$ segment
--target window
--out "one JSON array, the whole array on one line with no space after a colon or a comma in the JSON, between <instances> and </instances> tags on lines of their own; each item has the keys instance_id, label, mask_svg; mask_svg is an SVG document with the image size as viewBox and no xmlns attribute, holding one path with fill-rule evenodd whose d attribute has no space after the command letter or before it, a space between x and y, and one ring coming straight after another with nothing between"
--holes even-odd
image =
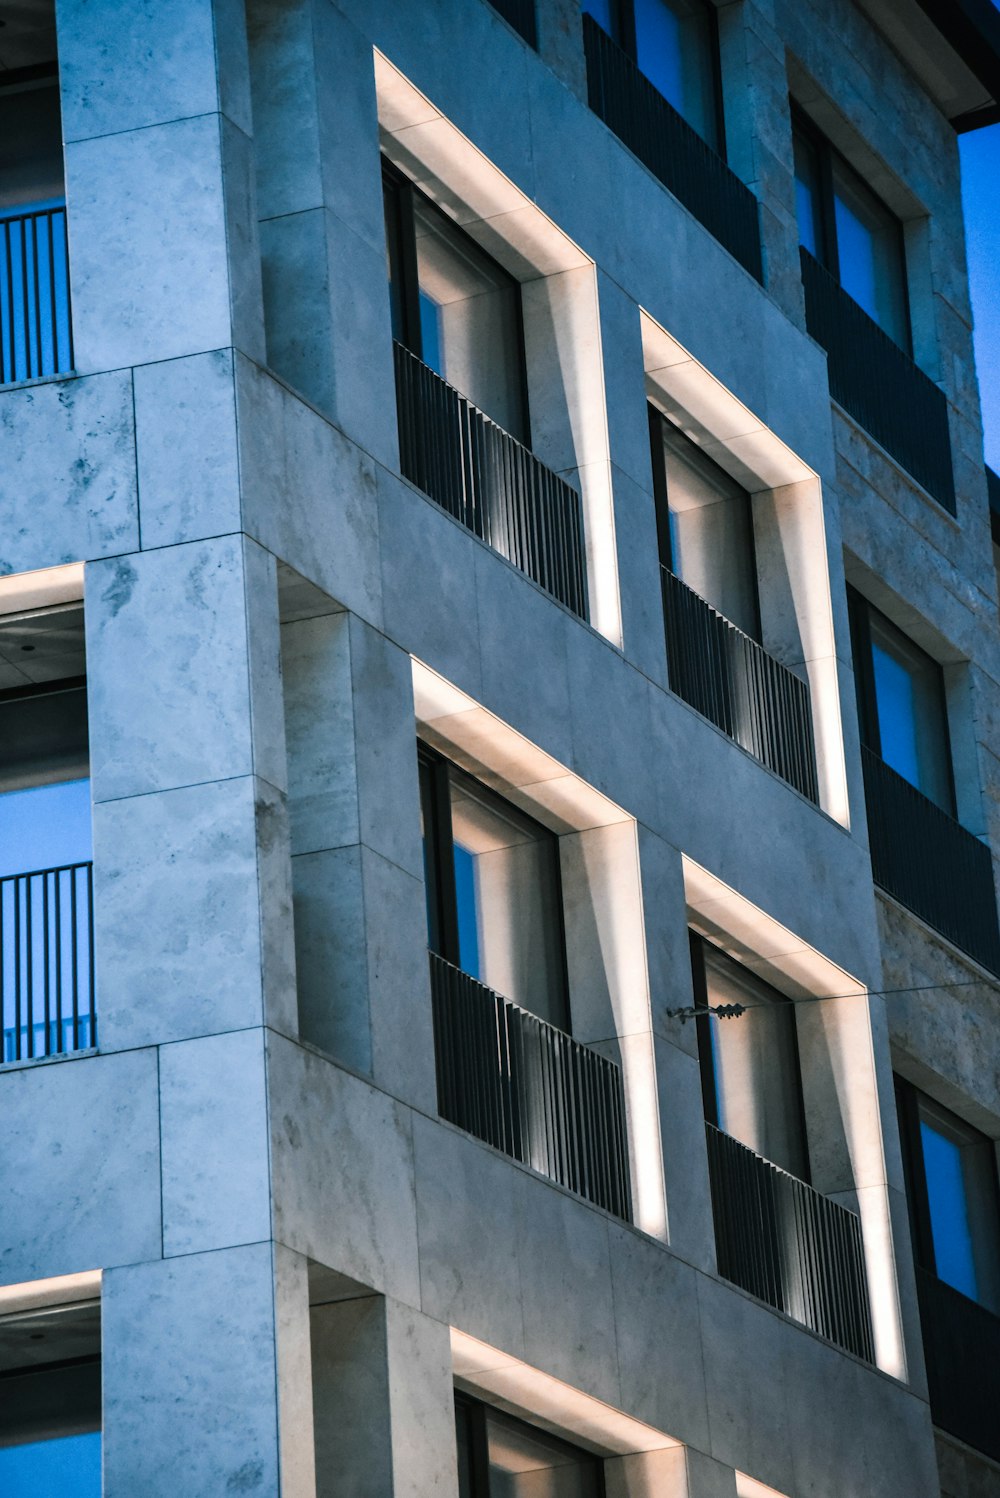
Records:
<instances>
[{"instance_id":1,"label":"window","mask_svg":"<svg viewBox=\"0 0 1000 1498\"><path fill-rule=\"evenodd\" d=\"M524 445L529 446L529 437L519 284L395 168L384 162L383 179L391 313L393 337Z\"/></svg>"},{"instance_id":2,"label":"window","mask_svg":"<svg viewBox=\"0 0 1000 1498\"><path fill-rule=\"evenodd\" d=\"M653 406L649 409L660 562L751 638L759 640L760 635L751 496Z\"/></svg>"},{"instance_id":3,"label":"window","mask_svg":"<svg viewBox=\"0 0 1000 1498\"><path fill-rule=\"evenodd\" d=\"M557 838L546 828L440 756L421 745L419 757L429 944L431 950L516 1004L559 1028L569 1029L567 985Z\"/></svg>"},{"instance_id":4,"label":"window","mask_svg":"<svg viewBox=\"0 0 1000 1498\"><path fill-rule=\"evenodd\" d=\"M696 1007L741 1004L747 1011L738 1017L713 1018L706 1013L698 1019L699 1051L705 1112L708 1122L799 1179L808 1181L809 1175L795 1019L791 1002L712 944L692 933L691 946Z\"/></svg>"},{"instance_id":5,"label":"window","mask_svg":"<svg viewBox=\"0 0 1000 1498\"><path fill-rule=\"evenodd\" d=\"M686 121L719 155L725 155L718 63L717 19L714 7L705 0L585 0L582 7L636 63L640 70Z\"/></svg>"},{"instance_id":6,"label":"window","mask_svg":"<svg viewBox=\"0 0 1000 1498\"><path fill-rule=\"evenodd\" d=\"M60 104L58 82L51 67L25 69L0 85L0 215L64 201L64 186Z\"/></svg>"},{"instance_id":7,"label":"window","mask_svg":"<svg viewBox=\"0 0 1000 1498\"><path fill-rule=\"evenodd\" d=\"M848 592L855 675L862 743L949 815L954 816L955 806L943 678L939 664L853 589Z\"/></svg>"},{"instance_id":8,"label":"window","mask_svg":"<svg viewBox=\"0 0 1000 1498\"><path fill-rule=\"evenodd\" d=\"M994 1142L908 1082L896 1078L897 1099L904 1153L914 1248L920 1265L959 1292L1000 1315L1000 1209Z\"/></svg>"},{"instance_id":9,"label":"window","mask_svg":"<svg viewBox=\"0 0 1000 1498\"><path fill-rule=\"evenodd\" d=\"M460 1394L456 1396L456 1424L459 1477L459 1498L604 1498L603 1467L599 1458L521 1420Z\"/></svg>"},{"instance_id":10,"label":"window","mask_svg":"<svg viewBox=\"0 0 1000 1498\"><path fill-rule=\"evenodd\" d=\"M81 1305L20 1313L0 1318L0 1492L7 1498L100 1498L101 1482L100 1312L97 1305Z\"/></svg>"},{"instance_id":11,"label":"window","mask_svg":"<svg viewBox=\"0 0 1000 1498\"><path fill-rule=\"evenodd\" d=\"M802 246L831 273L854 300L908 354L911 350L911 341L902 227L900 222L854 170L800 112L793 111L794 166L799 233Z\"/></svg>"}]
</instances>

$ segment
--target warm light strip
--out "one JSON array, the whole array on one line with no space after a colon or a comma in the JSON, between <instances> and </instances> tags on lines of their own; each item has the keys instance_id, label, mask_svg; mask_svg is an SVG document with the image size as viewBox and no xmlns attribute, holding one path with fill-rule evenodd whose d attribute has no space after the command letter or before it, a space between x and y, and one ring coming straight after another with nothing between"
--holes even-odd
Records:
<instances>
[{"instance_id":1,"label":"warm light strip","mask_svg":"<svg viewBox=\"0 0 1000 1498\"><path fill-rule=\"evenodd\" d=\"M0 1287L0 1316L7 1315L31 1309L60 1306L93 1299L100 1296L102 1272L98 1269L57 1277L47 1278Z\"/></svg>"},{"instance_id":2,"label":"warm light strip","mask_svg":"<svg viewBox=\"0 0 1000 1498\"><path fill-rule=\"evenodd\" d=\"M82 563L72 563L62 566L12 575L0 578L0 616L82 600L84 588L84 568Z\"/></svg>"}]
</instances>

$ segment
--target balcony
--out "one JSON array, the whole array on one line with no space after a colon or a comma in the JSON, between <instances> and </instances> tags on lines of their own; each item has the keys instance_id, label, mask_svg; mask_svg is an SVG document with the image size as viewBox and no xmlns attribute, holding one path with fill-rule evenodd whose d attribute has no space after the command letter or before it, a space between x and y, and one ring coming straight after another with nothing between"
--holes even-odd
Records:
<instances>
[{"instance_id":1,"label":"balcony","mask_svg":"<svg viewBox=\"0 0 1000 1498\"><path fill-rule=\"evenodd\" d=\"M87 862L0 878L0 1006L2 1013L4 1063L62 1054L96 1045L92 880L92 864Z\"/></svg>"},{"instance_id":2,"label":"balcony","mask_svg":"<svg viewBox=\"0 0 1000 1498\"><path fill-rule=\"evenodd\" d=\"M581 499L579 494L399 343L394 346L401 472L433 500L582 619L588 618L586 569Z\"/></svg>"},{"instance_id":3,"label":"balcony","mask_svg":"<svg viewBox=\"0 0 1000 1498\"><path fill-rule=\"evenodd\" d=\"M587 13L583 18L590 107L632 152L759 283L763 279L757 200L752 192L647 79L634 62Z\"/></svg>"},{"instance_id":4,"label":"balcony","mask_svg":"<svg viewBox=\"0 0 1000 1498\"><path fill-rule=\"evenodd\" d=\"M861 747L873 877L876 884L985 967L1000 975L1000 936L990 848L954 820L869 749Z\"/></svg>"},{"instance_id":5,"label":"balcony","mask_svg":"<svg viewBox=\"0 0 1000 1498\"><path fill-rule=\"evenodd\" d=\"M804 248L800 251L808 333L827 351L830 396L953 516L956 508L946 396L817 261Z\"/></svg>"},{"instance_id":6,"label":"balcony","mask_svg":"<svg viewBox=\"0 0 1000 1498\"><path fill-rule=\"evenodd\" d=\"M483 985L433 953L430 957L439 1111L443 1118L622 1219L632 1220L622 1077L617 1065Z\"/></svg>"},{"instance_id":7,"label":"balcony","mask_svg":"<svg viewBox=\"0 0 1000 1498\"><path fill-rule=\"evenodd\" d=\"M922 1268L917 1266L917 1286L932 1419L940 1428L1000 1463L1000 1318Z\"/></svg>"},{"instance_id":8,"label":"balcony","mask_svg":"<svg viewBox=\"0 0 1000 1498\"><path fill-rule=\"evenodd\" d=\"M66 207L56 206L0 217L0 385L67 373L73 369Z\"/></svg>"},{"instance_id":9,"label":"balcony","mask_svg":"<svg viewBox=\"0 0 1000 1498\"><path fill-rule=\"evenodd\" d=\"M670 689L726 733L732 739L814 803L818 803L818 781L809 693L807 684L768 654L761 646L724 617L668 569L661 567L661 575Z\"/></svg>"},{"instance_id":10,"label":"balcony","mask_svg":"<svg viewBox=\"0 0 1000 1498\"><path fill-rule=\"evenodd\" d=\"M706 1123L711 1190L719 1272L722 1277L862 1359L874 1363L874 1350L860 1219L713 1126Z\"/></svg>"}]
</instances>

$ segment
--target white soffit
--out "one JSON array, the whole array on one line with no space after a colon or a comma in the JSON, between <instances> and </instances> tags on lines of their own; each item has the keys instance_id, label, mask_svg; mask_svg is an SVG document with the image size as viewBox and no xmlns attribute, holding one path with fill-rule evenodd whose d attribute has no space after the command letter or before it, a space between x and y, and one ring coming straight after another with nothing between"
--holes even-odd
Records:
<instances>
[{"instance_id":1,"label":"white soffit","mask_svg":"<svg viewBox=\"0 0 1000 1498\"><path fill-rule=\"evenodd\" d=\"M737 1498L784 1498L783 1494L737 1470L735 1475L736 1479L736 1492Z\"/></svg>"},{"instance_id":2,"label":"white soffit","mask_svg":"<svg viewBox=\"0 0 1000 1498\"><path fill-rule=\"evenodd\" d=\"M101 1295L101 1270L94 1270L59 1277L37 1280L0 1287L0 1316L41 1308L60 1306L93 1300Z\"/></svg>"},{"instance_id":3,"label":"white soffit","mask_svg":"<svg viewBox=\"0 0 1000 1498\"><path fill-rule=\"evenodd\" d=\"M645 311L640 308L647 392L651 400L743 487L753 492L763 489L772 489L817 478L816 474L751 411Z\"/></svg>"},{"instance_id":4,"label":"white soffit","mask_svg":"<svg viewBox=\"0 0 1000 1498\"><path fill-rule=\"evenodd\" d=\"M84 569L82 563L73 563L57 567L7 576L0 578L0 615L17 614L43 608L82 600L84 592Z\"/></svg>"},{"instance_id":5,"label":"white soffit","mask_svg":"<svg viewBox=\"0 0 1000 1498\"><path fill-rule=\"evenodd\" d=\"M749 969L793 999L828 996L853 997L867 994L863 984L686 855L682 855L686 900L691 925Z\"/></svg>"},{"instance_id":6,"label":"white soffit","mask_svg":"<svg viewBox=\"0 0 1000 1498\"><path fill-rule=\"evenodd\" d=\"M560 834L632 821L623 809L417 659L412 660L415 716L426 740L471 773Z\"/></svg>"},{"instance_id":7,"label":"white soffit","mask_svg":"<svg viewBox=\"0 0 1000 1498\"><path fill-rule=\"evenodd\" d=\"M491 1402L511 1412L527 1416L533 1423L568 1438L602 1455L622 1455L677 1447L681 1442L648 1425L452 1327L451 1342L454 1376L464 1388L488 1396Z\"/></svg>"},{"instance_id":8,"label":"white soffit","mask_svg":"<svg viewBox=\"0 0 1000 1498\"><path fill-rule=\"evenodd\" d=\"M468 139L376 48L374 58L381 145L391 160L517 278L527 280L593 264L590 258Z\"/></svg>"}]
</instances>

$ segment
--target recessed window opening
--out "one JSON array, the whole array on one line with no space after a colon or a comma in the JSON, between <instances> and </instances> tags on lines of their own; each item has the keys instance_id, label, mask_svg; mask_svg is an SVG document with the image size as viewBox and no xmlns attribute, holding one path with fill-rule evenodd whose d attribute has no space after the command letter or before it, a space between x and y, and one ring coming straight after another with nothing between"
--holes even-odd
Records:
<instances>
[{"instance_id":1,"label":"recessed window opening","mask_svg":"<svg viewBox=\"0 0 1000 1498\"><path fill-rule=\"evenodd\" d=\"M526 1422L462 1394L456 1394L456 1428L458 1452L459 1498L604 1498L603 1464L600 1458Z\"/></svg>"},{"instance_id":2,"label":"recessed window opening","mask_svg":"<svg viewBox=\"0 0 1000 1498\"><path fill-rule=\"evenodd\" d=\"M30 1311L0 1318L0 1490L6 1498L97 1498L101 1492L101 1419L100 1310L97 1303Z\"/></svg>"},{"instance_id":3,"label":"recessed window opening","mask_svg":"<svg viewBox=\"0 0 1000 1498\"><path fill-rule=\"evenodd\" d=\"M429 945L431 950L514 1003L563 1030L570 1027L558 844L555 834L422 744L419 755Z\"/></svg>"},{"instance_id":4,"label":"recessed window opening","mask_svg":"<svg viewBox=\"0 0 1000 1498\"><path fill-rule=\"evenodd\" d=\"M1000 1315L1000 1204L994 1142L925 1093L897 1077L897 1101L901 1120L915 1251L920 1265L963 1294Z\"/></svg>"},{"instance_id":5,"label":"recessed window opening","mask_svg":"<svg viewBox=\"0 0 1000 1498\"><path fill-rule=\"evenodd\" d=\"M809 1168L794 1010L791 1002L712 943L692 933L691 946L696 1006L706 1012L697 1020L704 1106L707 1121L798 1179L809 1182ZM742 1016L719 1020L707 1014L708 1007L735 1004L747 1006Z\"/></svg>"},{"instance_id":6,"label":"recessed window opening","mask_svg":"<svg viewBox=\"0 0 1000 1498\"><path fill-rule=\"evenodd\" d=\"M715 8L705 0L584 0L582 7L634 61L645 76L699 135L719 154L725 156L719 64L718 29Z\"/></svg>"},{"instance_id":7,"label":"recessed window opening","mask_svg":"<svg viewBox=\"0 0 1000 1498\"><path fill-rule=\"evenodd\" d=\"M396 168L384 161L383 174L391 313L394 337L526 447L530 443L519 284Z\"/></svg>"},{"instance_id":8,"label":"recessed window opening","mask_svg":"<svg viewBox=\"0 0 1000 1498\"><path fill-rule=\"evenodd\" d=\"M749 494L653 405L649 407L660 562L751 638L760 641L760 621L756 573L752 502Z\"/></svg>"},{"instance_id":9,"label":"recessed window opening","mask_svg":"<svg viewBox=\"0 0 1000 1498\"><path fill-rule=\"evenodd\" d=\"M908 354L912 349L903 229L897 217L802 112L793 108L793 135L796 200L801 245L819 261L874 321Z\"/></svg>"}]
</instances>

